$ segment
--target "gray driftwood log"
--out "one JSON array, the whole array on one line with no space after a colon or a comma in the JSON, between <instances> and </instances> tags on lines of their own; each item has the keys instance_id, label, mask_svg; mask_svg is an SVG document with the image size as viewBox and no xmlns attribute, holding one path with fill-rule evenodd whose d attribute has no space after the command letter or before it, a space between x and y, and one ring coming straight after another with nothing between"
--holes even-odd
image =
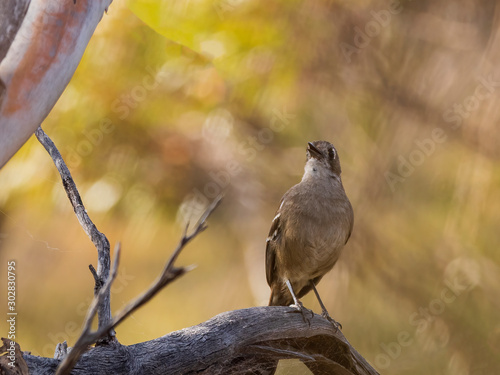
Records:
<instances>
[{"instance_id":1,"label":"gray driftwood log","mask_svg":"<svg viewBox=\"0 0 500 375\"><path fill-rule=\"evenodd\" d=\"M378 374L367 362L348 342L340 331L336 332L332 325L319 315L314 315L309 326L298 313L294 313L291 307L255 307L246 309L222 313L199 325L177 331L151 341L125 346L113 342L108 345L95 347L83 354L71 373L75 375L88 374L139 374L143 375L170 374L274 374L279 360L298 358L315 374L369 375ZM25 354L24 358L32 375L53 374L60 360L40 357ZM282 374L290 373L285 370Z\"/></svg>"}]
</instances>

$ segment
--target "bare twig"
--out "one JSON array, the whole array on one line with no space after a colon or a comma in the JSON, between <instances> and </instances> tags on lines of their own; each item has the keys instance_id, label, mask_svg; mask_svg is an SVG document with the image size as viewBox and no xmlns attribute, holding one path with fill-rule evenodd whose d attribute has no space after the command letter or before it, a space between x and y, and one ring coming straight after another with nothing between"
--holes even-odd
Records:
<instances>
[{"instance_id":1,"label":"bare twig","mask_svg":"<svg viewBox=\"0 0 500 375\"><path fill-rule=\"evenodd\" d=\"M84 206L81 198L70 172L65 163L60 153L55 145L42 129L39 126L35 132L36 137L48 152L52 159L61 177L64 188L80 224L93 243L98 252L97 275L96 278L95 269L93 273L95 280L94 296L99 295L105 282L109 279L110 259L110 247L109 242L105 235L98 230L88 215ZM109 326L111 319L110 294L109 289L100 299L101 303L97 306L98 316L98 327L102 327ZM109 329L109 334L104 342L115 340L115 332Z\"/></svg>"},{"instance_id":2,"label":"bare twig","mask_svg":"<svg viewBox=\"0 0 500 375\"><path fill-rule=\"evenodd\" d=\"M92 322L97 312L98 308L103 302L105 295L109 293L111 285L116 277L119 263L121 248L120 244L118 243L115 249L115 258L111 274L97 295L93 299L87 313L84 323L83 329L81 334L74 346L61 363L56 372L56 375L62 375L69 374L71 370L77 362L81 355L85 352L89 345L93 344L108 332L112 327L105 331L99 329L96 331L91 331Z\"/></svg>"},{"instance_id":3,"label":"bare twig","mask_svg":"<svg viewBox=\"0 0 500 375\"><path fill-rule=\"evenodd\" d=\"M96 270L95 269L91 263L89 266L89 269L92 274L94 278L96 287L101 285L99 277Z\"/></svg>"},{"instance_id":4,"label":"bare twig","mask_svg":"<svg viewBox=\"0 0 500 375\"><path fill-rule=\"evenodd\" d=\"M190 234L187 233L188 224L176 248L170 257L160 275L146 291L131 302L116 314L108 325L101 327L96 331L90 331L91 324L96 312L96 307L103 301L100 301L109 289L117 272L120 248L117 248L115 261L111 277L107 281L97 296L95 296L89 308L81 335L70 352L57 369L56 375L68 374L77 362L81 355L87 348L87 347L106 335L109 331L113 329L132 313L151 299L163 288L193 268L189 267L175 267L175 261L181 252L187 244L199 234L207 228L206 220L218 205L223 197L219 195L206 210L194 229Z\"/></svg>"},{"instance_id":5,"label":"bare twig","mask_svg":"<svg viewBox=\"0 0 500 375\"><path fill-rule=\"evenodd\" d=\"M112 322L112 327L116 326L135 310L151 299L155 295L163 288L170 283L190 270L192 267L183 267L179 268L174 265L175 261L187 243L188 243L199 234L207 228L206 222L205 222L221 201L222 196L218 196L206 210L204 214L194 229L191 234L187 234L188 224L176 248L167 262L161 274L149 288L149 289L130 303L113 317Z\"/></svg>"}]
</instances>

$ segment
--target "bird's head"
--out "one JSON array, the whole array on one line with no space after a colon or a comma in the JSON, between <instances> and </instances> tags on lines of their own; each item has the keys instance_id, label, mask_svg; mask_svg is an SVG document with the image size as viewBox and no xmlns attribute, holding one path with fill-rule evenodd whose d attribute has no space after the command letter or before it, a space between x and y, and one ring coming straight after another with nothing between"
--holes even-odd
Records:
<instances>
[{"instance_id":1,"label":"bird's head","mask_svg":"<svg viewBox=\"0 0 500 375\"><path fill-rule=\"evenodd\" d=\"M306 174L317 175L319 176L324 175L335 176L340 177L341 171L339 158L335 147L330 143L326 141L314 141L308 143L305 170Z\"/></svg>"}]
</instances>

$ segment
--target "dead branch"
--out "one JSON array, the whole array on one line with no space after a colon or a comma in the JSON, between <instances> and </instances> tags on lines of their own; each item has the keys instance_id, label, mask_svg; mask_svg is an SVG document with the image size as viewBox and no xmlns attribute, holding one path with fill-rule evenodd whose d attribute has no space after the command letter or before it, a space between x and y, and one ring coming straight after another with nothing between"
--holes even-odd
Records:
<instances>
[{"instance_id":1,"label":"dead branch","mask_svg":"<svg viewBox=\"0 0 500 375\"><path fill-rule=\"evenodd\" d=\"M110 287L116 276L119 262L120 246L117 246L112 275L109 274L110 257L109 242L105 235L99 231L88 215L84 206L77 188L69 170L56 146L40 127L35 132L36 137L48 152L61 176L63 185L77 217L82 227L93 243L98 252L98 263L97 272L91 264L89 268L95 280L94 298L88 310L82 332L75 345L64 358L57 370L56 375L69 374L82 354L93 344L104 338L100 343L107 344L113 341L117 344L114 328L134 311L151 299L162 289L170 283L190 270L192 267L176 267L175 262L183 248L200 233L207 228L206 221L210 215L220 202L222 195L213 201L200 219L192 232L188 235L189 223L185 228L184 232L176 248L167 262L162 272L152 285L141 295L112 317L110 305ZM97 311L99 323L96 331L91 331L91 325ZM61 352L58 357L64 356Z\"/></svg>"},{"instance_id":2,"label":"dead branch","mask_svg":"<svg viewBox=\"0 0 500 375\"><path fill-rule=\"evenodd\" d=\"M72 371L72 375L95 374L163 375L198 374L210 375L251 373L256 374L274 374L279 362L281 373L292 373L292 366L296 366L294 373L308 373L297 368L297 362L285 361L289 359L298 359L314 374L347 375L375 375L379 373L353 348L340 331L336 331L330 323L319 315L314 315L309 326L304 323L300 315L292 312L292 307L270 306L224 312L199 325L177 331L153 340L128 346L123 346L117 343L93 348L83 354L77 365ZM32 375L44 375L53 374L60 360L40 357L24 354L24 358Z\"/></svg>"},{"instance_id":3,"label":"dead branch","mask_svg":"<svg viewBox=\"0 0 500 375\"><path fill-rule=\"evenodd\" d=\"M82 333L69 353L68 354L66 345L66 353L59 367L57 368L56 375L64 375L69 374L72 369L75 365L80 357L87 349L91 345L103 336L107 334L109 330L103 331L99 328L96 332L91 331L92 322L97 312L98 308L103 302L105 295L109 293L111 285L116 278L120 256L121 249L120 244L117 244L115 251L115 259L112 271L110 276L102 287L97 295L95 295L88 309L84 323Z\"/></svg>"},{"instance_id":4,"label":"dead branch","mask_svg":"<svg viewBox=\"0 0 500 375\"><path fill-rule=\"evenodd\" d=\"M80 224L93 243L97 250L98 255L97 270L97 278L94 270L93 274L95 279L94 296L98 296L103 286L109 278L110 262L110 245L108 240L104 234L99 231L88 215L84 206L78 190L69 170L56 146L53 142L39 126L35 132L37 138L47 151L51 157L61 177L64 188ZM109 289L100 299L102 302L97 306L98 316L98 328L109 326L111 320L110 293ZM104 341L111 341L115 339L115 331L109 330L108 336Z\"/></svg>"},{"instance_id":5,"label":"dead branch","mask_svg":"<svg viewBox=\"0 0 500 375\"><path fill-rule=\"evenodd\" d=\"M81 356L89 346L104 336L132 313L155 296L163 288L193 268L191 267L175 267L175 261L181 252L187 244L199 234L207 228L206 220L219 204L223 196L218 196L206 210L192 232L188 234L188 225L186 225L184 232L176 248L170 257L160 275L146 291L118 312L106 326L100 327L94 333L90 330L92 321L95 315L96 308L102 301L103 296L109 289L116 275L118 266L119 256L119 246L116 256L111 277L108 279L98 295L99 296L95 296L89 308L82 333L75 345L62 362L57 370L56 375L62 375L69 374Z\"/></svg>"},{"instance_id":6,"label":"dead branch","mask_svg":"<svg viewBox=\"0 0 500 375\"><path fill-rule=\"evenodd\" d=\"M187 244L199 234L207 228L206 221L221 201L222 196L218 196L206 210L191 234L187 234L189 223L186 227L183 235L176 248L167 262L161 274L151 286L141 295L129 304L113 317L111 324L112 328L116 326L135 310L147 302L157 294L162 289L176 279L192 269L194 267L176 267L175 262L180 253Z\"/></svg>"}]
</instances>

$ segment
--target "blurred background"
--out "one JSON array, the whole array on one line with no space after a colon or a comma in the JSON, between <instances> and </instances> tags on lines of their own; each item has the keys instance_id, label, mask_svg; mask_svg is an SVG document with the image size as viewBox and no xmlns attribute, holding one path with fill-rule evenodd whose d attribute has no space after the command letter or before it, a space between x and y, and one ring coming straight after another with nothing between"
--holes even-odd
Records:
<instances>
[{"instance_id":1,"label":"blurred background","mask_svg":"<svg viewBox=\"0 0 500 375\"><path fill-rule=\"evenodd\" d=\"M500 141L500 6L494 1L349 1L333 0L277 1L225 0L188 2L135 0L113 3L98 27L73 78L42 127L58 146L72 173L91 218L113 245L122 242L120 273L111 292L114 312L150 285L176 245L187 220L195 221L208 203L223 190L226 198L209 221L209 229L188 245L177 262L183 265L197 264L197 268L174 283L117 328L118 339L125 345L148 340L204 321L221 312L266 304L270 294L265 277L265 240L281 196L302 177L307 141L325 139L336 145L342 164L344 185L356 214L353 234L334 270L319 283L319 291L332 316L343 324L343 332L355 348L383 374L438 374L483 375L500 373L500 237L499 233ZM96 264L96 251L77 222L51 159L34 136L0 172L0 259L3 276L8 259L17 263L18 343L33 354L52 356L58 341L74 344L94 289L88 264ZM302 299L307 307L321 311L312 294ZM0 301L6 301L6 289L0 288Z\"/></svg>"}]
</instances>

